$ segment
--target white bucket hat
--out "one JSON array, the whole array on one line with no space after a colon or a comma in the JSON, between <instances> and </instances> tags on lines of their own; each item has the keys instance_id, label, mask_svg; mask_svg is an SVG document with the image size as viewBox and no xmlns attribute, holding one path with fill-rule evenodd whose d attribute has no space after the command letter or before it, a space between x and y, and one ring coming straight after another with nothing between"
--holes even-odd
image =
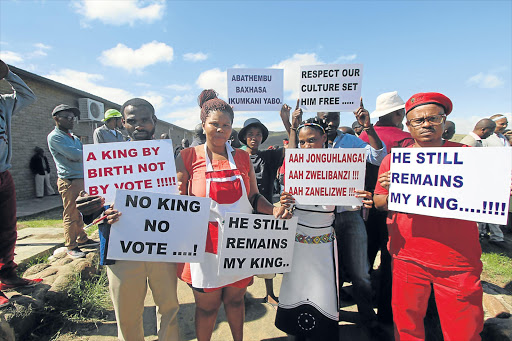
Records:
<instances>
[{"instance_id":1,"label":"white bucket hat","mask_svg":"<svg viewBox=\"0 0 512 341\"><path fill-rule=\"evenodd\" d=\"M398 94L396 90L391 92L384 93L378 96L376 102L376 110L371 113L370 116L372 118L378 118L388 114L394 111L405 108L405 103L402 99Z\"/></svg>"}]
</instances>

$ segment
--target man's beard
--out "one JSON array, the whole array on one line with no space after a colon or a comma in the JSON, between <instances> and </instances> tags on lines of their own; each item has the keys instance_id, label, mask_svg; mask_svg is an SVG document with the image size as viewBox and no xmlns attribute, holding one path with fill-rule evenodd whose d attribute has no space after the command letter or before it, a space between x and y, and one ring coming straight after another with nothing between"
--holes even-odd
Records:
<instances>
[{"instance_id":1,"label":"man's beard","mask_svg":"<svg viewBox=\"0 0 512 341\"><path fill-rule=\"evenodd\" d=\"M139 131L135 130L130 136L133 140L150 140L153 138L156 127L154 127L151 132L144 130Z\"/></svg>"}]
</instances>

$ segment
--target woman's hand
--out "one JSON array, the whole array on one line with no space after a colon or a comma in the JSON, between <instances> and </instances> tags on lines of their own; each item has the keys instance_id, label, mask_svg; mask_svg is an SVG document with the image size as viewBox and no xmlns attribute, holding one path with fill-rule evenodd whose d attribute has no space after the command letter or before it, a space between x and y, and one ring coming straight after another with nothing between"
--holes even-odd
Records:
<instances>
[{"instance_id":1,"label":"woman's hand","mask_svg":"<svg viewBox=\"0 0 512 341\"><path fill-rule=\"evenodd\" d=\"M273 214L276 219L288 219L292 218L293 214L293 213L284 207L282 206L278 207L274 207L273 210Z\"/></svg>"},{"instance_id":2,"label":"woman's hand","mask_svg":"<svg viewBox=\"0 0 512 341\"><path fill-rule=\"evenodd\" d=\"M105 215L107 216L107 223L109 224L113 224L119 220L119 218L122 214L122 213L113 208L113 205L105 211Z\"/></svg>"},{"instance_id":3,"label":"woman's hand","mask_svg":"<svg viewBox=\"0 0 512 341\"><path fill-rule=\"evenodd\" d=\"M299 104L300 106L300 99L298 99L297 102L296 107L293 113L292 114L292 123L291 125L293 129L297 129L302 121L302 116L303 112L301 108L300 110Z\"/></svg>"},{"instance_id":4,"label":"woman's hand","mask_svg":"<svg viewBox=\"0 0 512 341\"><path fill-rule=\"evenodd\" d=\"M291 108L289 105L285 104L284 103L280 111L280 116L283 121L289 122L290 120L290 114Z\"/></svg>"},{"instance_id":5,"label":"woman's hand","mask_svg":"<svg viewBox=\"0 0 512 341\"><path fill-rule=\"evenodd\" d=\"M286 208L289 209L295 204L295 200L291 194L289 192L283 191L281 194L280 198L280 202L281 206Z\"/></svg>"},{"instance_id":6,"label":"woman's hand","mask_svg":"<svg viewBox=\"0 0 512 341\"><path fill-rule=\"evenodd\" d=\"M366 208L372 208L374 203L373 200L372 193L368 191L362 190L355 190L356 196L358 198L362 198L363 207Z\"/></svg>"},{"instance_id":7,"label":"woman's hand","mask_svg":"<svg viewBox=\"0 0 512 341\"><path fill-rule=\"evenodd\" d=\"M379 183L384 189L389 190L390 182L390 171L388 171L379 175L378 180Z\"/></svg>"}]
</instances>

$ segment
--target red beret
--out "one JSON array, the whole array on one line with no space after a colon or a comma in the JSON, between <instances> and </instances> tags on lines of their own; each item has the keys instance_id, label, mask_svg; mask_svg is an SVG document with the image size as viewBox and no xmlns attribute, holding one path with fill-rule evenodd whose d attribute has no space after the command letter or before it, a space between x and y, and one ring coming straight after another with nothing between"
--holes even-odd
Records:
<instances>
[{"instance_id":1,"label":"red beret","mask_svg":"<svg viewBox=\"0 0 512 341\"><path fill-rule=\"evenodd\" d=\"M406 114L413 109L419 106L429 104L437 104L443 107L446 115L450 114L452 110L453 106L451 100L443 94L434 92L430 92L426 93L418 93L414 95L406 102L405 106Z\"/></svg>"}]
</instances>

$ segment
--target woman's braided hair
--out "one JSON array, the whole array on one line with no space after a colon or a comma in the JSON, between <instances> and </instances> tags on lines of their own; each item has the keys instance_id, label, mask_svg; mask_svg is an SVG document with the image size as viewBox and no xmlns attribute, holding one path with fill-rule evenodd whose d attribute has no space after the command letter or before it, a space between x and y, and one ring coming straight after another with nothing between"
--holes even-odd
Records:
<instances>
[{"instance_id":1,"label":"woman's braided hair","mask_svg":"<svg viewBox=\"0 0 512 341\"><path fill-rule=\"evenodd\" d=\"M228 114L231 118L232 123L234 119L234 114L233 110L230 105L221 99L219 99L216 91L212 89L207 89L202 91L198 98L198 103L201 108L201 113L200 118L203 124L211 111L220 111Z\"/></svg>"}]
</instances>

